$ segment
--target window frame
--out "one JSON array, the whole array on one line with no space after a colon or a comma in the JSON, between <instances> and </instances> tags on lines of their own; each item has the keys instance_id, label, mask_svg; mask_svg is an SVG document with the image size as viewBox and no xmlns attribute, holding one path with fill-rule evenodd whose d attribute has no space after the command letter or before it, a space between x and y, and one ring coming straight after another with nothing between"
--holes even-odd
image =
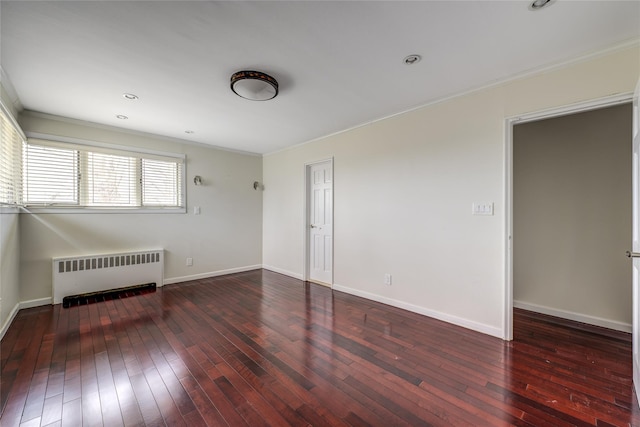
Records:
<instances>
[{"instance_id":1,"label":"window frame","mask_svg":"<svg viewBox=\"0 0 640 427\"><path fill-rule=\"evenodd\" d=\"M86 189L81 182L85 180L78 180L78 204L55 204L51 205L37 204L29 204L27 200L23 200L23 209L29 212L38 213L122 213L126 214L137 213L187 213L186 172L187 163L185 154L152 150L144 148L105 143L75 138L32 132L27 132L24 144L45 145L61 148L78 150L81 157L87 157L83 151L88 151L134 157L140 165L142 158L167 161L174 160L181 165L180 169L179 198L181 206L89 206L81 204L87 199ZM142 182L135 183L139 199L142 191ZM26 174L26 169L22 172Z\"/></svg>"}]
</instances>

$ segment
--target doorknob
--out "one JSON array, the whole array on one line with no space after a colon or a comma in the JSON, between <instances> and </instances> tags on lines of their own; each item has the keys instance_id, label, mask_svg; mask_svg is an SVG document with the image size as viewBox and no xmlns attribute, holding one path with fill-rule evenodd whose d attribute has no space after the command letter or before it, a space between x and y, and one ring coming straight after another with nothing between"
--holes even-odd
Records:
<instances>
[{"instance_id":1,"label":"doorknob","mask_svg":"<svg viewBox=\"0 0 640 427\"><path fill-rule=\"evenodd\" d=\"M317 228L317 226L316 226L312 224L311 223L310 228Z\"/></svg>"},{"instance_id":2,"label":"doorknob","mask_svg":"<svg viewBox=\"0 0 640 427\"><path fill-rule=\"evenodd\" d=\"M638 252L636 252L626 251L626 256L630 258L635 258L640 257L640 253Z\"/></svg>"}]
</instances>

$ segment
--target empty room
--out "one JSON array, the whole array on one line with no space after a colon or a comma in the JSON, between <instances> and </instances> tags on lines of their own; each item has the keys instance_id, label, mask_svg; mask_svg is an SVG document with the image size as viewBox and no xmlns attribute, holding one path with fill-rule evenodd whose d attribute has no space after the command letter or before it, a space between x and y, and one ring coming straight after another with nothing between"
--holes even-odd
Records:
<instances>
[{"instance_id":1,"label":"empty room","mask_svg":"<svg viewBox=\"0 0 640 427\"><path fill-rule=\"evenodd\" d=\"M640 70L640 1L513 0L488 1L0 1L0 425L5 426L592 426L640 426L640 232L640 147L638 97Z\"/></svg>"}]
</instances>

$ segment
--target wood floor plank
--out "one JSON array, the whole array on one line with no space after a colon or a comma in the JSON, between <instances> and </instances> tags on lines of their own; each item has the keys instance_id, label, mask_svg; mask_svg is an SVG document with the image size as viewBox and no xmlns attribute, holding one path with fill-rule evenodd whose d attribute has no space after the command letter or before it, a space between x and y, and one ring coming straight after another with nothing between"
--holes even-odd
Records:
<instances>
[{"instance_id":1,"label":"wood floor plank","mask_svg":"<svg viewBox=\"0 0 640 427\"><path fill-rule=\"evenodd\" d=\"M640 412L631 382L631 335L521 310L514 310L514 342L504 341L406 311L263 270L256 270L157 288L156 292L63 309L60 305L21 310L0 343L0 425L5 426L119 426L371 426L631 426L640 427Z\"/></svg>"},{"instance_id":2,"label":"wood floor plank","mask_svg":"<svg viewBox=\"0 0 640 427\"><path fill-rule=\"evenodd\" d=\"M63 427L76 427L82 425L83 414L82 411L82 402L80 398L64 403L62 409L62 423L61 423Z\"/></svg>"},{"instance_id":3,"label":"wood floor plank","mask_svg":"<svg viewBox=\"0 0 640 427\"><path fill-rule=\"evenodd\" d=\"M131 385L138 403L141 414L146 425L164 425L164 422L156 401L143 374L140 373L130 377Z\"/></svg>"},{"instance_id":4,"label":"wood floor plank","mask_svg":"<svg viewBox=\"0 0 640 427\"><path fill-rule=\"evenodd\" d=\"M41 420L41 425L46 425L51 424L55 422L61 421L62 417L62 410L63 404L62 397L64 396L60 393L46 399L44 403Z\"/></svg>"}]
</instances>

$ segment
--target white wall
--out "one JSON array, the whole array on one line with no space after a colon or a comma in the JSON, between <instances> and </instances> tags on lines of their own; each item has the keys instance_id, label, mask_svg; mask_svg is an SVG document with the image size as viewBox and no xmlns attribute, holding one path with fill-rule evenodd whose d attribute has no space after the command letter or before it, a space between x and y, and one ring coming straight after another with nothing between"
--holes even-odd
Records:
<instances>
[{"instance_id":1,"label":"white wall","mask_svg":"<svg viewBox=\"0 0 640 427\"><path fill-rule=\"evenodd\" d=\"M502 326L505 285L504 127L506 117L632 91L639 74L639 47L635 46L455 98L265 157L263 167L265 190L263 204L263 262L266 267L298 277L303 274L304 192L304 163L334 157L335 224L334 229L334 276L335 288L413 310L500 337L507 336ZM495 216L471 216L471 204L475 201L495 202ZM393 274L393 286L383 284L384 273Z\"/></svg>"},{"instance_id":2,"label":"white wall","mask_svg":"<svg viewBox=\"0 0 640 427\"><path fill-rule=\"evenodd\" d=\"M618 106L513 126L514 204L514 300L521 307L608 327L631 331L632 309L631 267L624 254L632 244L631 153L632 108L630 104Z\"/></svg>"},{"instance_id":3,"label":"white wall","mask_svg":"<svg viewBox=\"0 0 640 427\"><path fill-rule=\"evenodd\" d=\"M258 156L237 153L140 134L130 133L70 120L63 120L38 114L28 113L21 116L21 125L25 132L34 132L185 154L187 158L187 214L65 213L24 213L20 217L21 301L27 301L51 298L51 257L95 254L160 247L165 249L165 283L260 267L262 246L262 192L253 190L253 181L262 181L262 159ZM201 175L204 185L196 187L193 183L194 175ZM193 215L193 206L201 206L201 215ZM187 257L193 257L193 267L187 267L185 263Z\"/></svg>"}]
</instances>

